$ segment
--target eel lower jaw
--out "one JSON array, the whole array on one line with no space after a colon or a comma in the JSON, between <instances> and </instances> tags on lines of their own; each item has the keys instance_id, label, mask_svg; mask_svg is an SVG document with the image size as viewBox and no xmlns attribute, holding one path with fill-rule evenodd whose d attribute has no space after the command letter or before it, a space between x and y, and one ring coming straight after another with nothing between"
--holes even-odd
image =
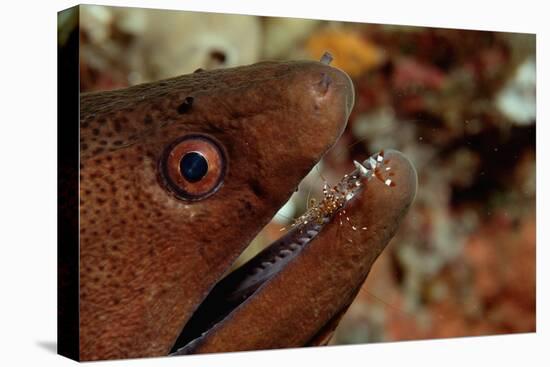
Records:
<instances>
[{"instance_id":1,"label":"eel lower jaw","mask_svg":"<svg viewBox=\"0 0 550 367\"><path fill-rule=\"evenodd\" d=\"M310 244L333 218L326 216L322 221L296 225L247 262L227 275L217 283L186 324L171 350L171 355L179 355L192 354L194 342L209 331L213 326L220 322L234 310L242 304L251 299L259 288L284 269L287 264L298 256L306 246Z\"/></svg>"},{"instance_id":2,"label":"eel lower jaw","mask_svg":"<svg viewBox=\"0 0 550 367\"><path fill-rule=\"evenodd\" d=\"M251 300L260 288L276 275L284 271L285 266L298 256L323 230L329 224L333 222L340 211L345 211L346 206L354 201L356 195L363 189L354 186L354 194L347 194L339 210L328 213L315 220L306 220L293 224L289 231L264 249L247 262L224 277L218 282L193 314L182 330L178 338L170 351L171 355L179 355L192 354L196 343L216 325L220 323L238 307ZM345 177L361 180L361 170L356 165L356 170Z\"/></svg>"},{"instance_id":3,"label":"eel lower jaw","mask_svg":"<svg viewBox=\"0 0 550 367\"><path fill-rule=\"evenodd\" d=\"M175 355L210 352L278 348L286 346L307 345L332 324L338 325L338 314L343 314L367 276L372 265L394 235L415 197L418 181L414 166L402 153L390 150L373 155L362 163L355 162L356 170L347 175L336 185L324 191L323 204L337 209L316 211L321 204L313 207L300 217L292 229L248 262L219 281L188 322L171 351ZM301 326L288 335L289 319L278 321L288 315L301 320ZM311 269L315 269L315 276L309 277ZM325 302L328 298L335 302Z\"/></svg>"}]
</instances>

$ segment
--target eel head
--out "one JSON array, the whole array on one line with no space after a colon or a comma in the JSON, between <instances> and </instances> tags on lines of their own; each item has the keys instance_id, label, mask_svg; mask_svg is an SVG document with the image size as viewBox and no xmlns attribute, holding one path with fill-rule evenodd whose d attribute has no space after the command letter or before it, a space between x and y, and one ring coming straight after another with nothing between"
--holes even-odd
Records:
<instances>
[{"instance_id":1,"label":"eel head","mask_svg":"<svg viewBox=\"0 0 550 367\"><path fill-rule=\"evenodd\" d=\"M80 128L80 359L88 360L166 355L172 350L180 333L212 289L254 237L270 220L296 189L300 181L342 134L353 103L353 85L346 74L321 62L268 62L225 70L201 71L175 78L113 91L81 95Z\"/></svg>"}]
</instances>

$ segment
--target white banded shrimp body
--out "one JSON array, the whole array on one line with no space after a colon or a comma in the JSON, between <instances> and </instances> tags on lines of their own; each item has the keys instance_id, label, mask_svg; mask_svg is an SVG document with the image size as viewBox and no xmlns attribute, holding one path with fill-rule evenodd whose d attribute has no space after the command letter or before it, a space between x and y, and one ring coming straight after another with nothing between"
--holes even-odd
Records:
<instances>
[{"instance_id":1,"label":"white banded shrimp body","mask_svg":"<svg viewBox=\"0 0 550 367\"><path fill-rule=\"evenodd\" d=\"M369 246L369 243L361 243L366 236L360 232L369 232L371 226L364 225L361 215L349 209L349 204L353 204L354 199L367 200L363 197L357 198L362 191L371 191L371 195L382 196L394 190L401 190L401 186L407 187L411 183L407 181L401 182L400 177L396 179L396 172L399 167L394 167L392 160L383 150L374 154L362 162L354 161L355 170L345 175L333 185L329 185L325 180L323 184L322 197L318 199L310 199L308 208L303 214L293 220L290 225L281 230L290 230L294 228L303 228L309 225L314 226L315 232L303 231L304 242L311 234L315 235L322 225L332 220L338 225L336 240L336 246ZM371 304L380 309L388 308L392 310L392 314L409 322L415 319L408 312L385 297L381 297L371 290L363 286L362 290ZM346 323L353 322L353 318L349 321L344 318ZM369 206L369 202L360 205ZM378 324L379 321L369 321ZM371 205L378 205L372 201ZM379 187L374 187L376 182ZM397 162L397 166L402 163Z\"/></svg>"},{"instance_id":2,"label":"white banded shrimp body","mask_svg":"<svg viewBox=\"0 0 550 367\"><path fill-rule=\"evenodd\" d=\"M339 182L332 186L325 182L323 188L323 196L321 200L311 199L309 207L304 214L293 220L289 228L306 225L309 223L315 223L319 225L336 215L340 225L348 223L354 231L359 230L367 230L367 226L359 227L354 222L347 214L345 207L346 203L354 198L358 191L366 188L372 179L377 179L389 187L393 187L396 185L392 178L394 174L391 167L391 161L384 158L384 152L382 151L373 155L361 163L354 161L355 169L351 174L345 174ZM353 242L350 238L348 242Z\"/></svg>"}]
</instances>

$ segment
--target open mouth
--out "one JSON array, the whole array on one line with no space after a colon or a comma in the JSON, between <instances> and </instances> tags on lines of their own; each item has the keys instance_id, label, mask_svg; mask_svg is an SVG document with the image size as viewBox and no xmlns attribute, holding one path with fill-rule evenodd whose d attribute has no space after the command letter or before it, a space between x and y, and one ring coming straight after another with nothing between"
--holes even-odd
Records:
<instances>
[{"instance_id":1,"label":"open mouth","mask_svg":"<svg viewBox=\"0 0 550 367\"><path fill-rule=\"evenodd\" d=\"M175 355L182 355L192 353L195 343L217 323L222 321L234 310L253 296L256 291L278 273L307 246L311 243L320 232L325 224L329 222L331 218L326 218L323 224L314 223L300 224L275 241L249 261L223 278L213 289L199 307L185 326L171 351Z\"/></svg>"},{"instance_id":2,"label":"open mouth","mask_svg":"<svg viewBox=\"0 0 550 367\"><path fill-rule=\"evenodd\" d=\"M221 323L235 310L254 297L257 291L278 274L307 247L312 245L324 228L336 220L340 215L339 224L342 224L341 216L349 202L354 199L371 179L376 178L388 186L392 186L394 182L389 178L391 169L384 159L384 153L380 152L370 157L362 163L354 162L356 169L332 187L325 186L322 200L308 209L304 214L295 220L289 231L250 260L220 280L201 304L187 323L180 334L171 351L171 355L183 355L193 353L195 347L208 333L216 324Z\"/></svg>"}]
</instances>

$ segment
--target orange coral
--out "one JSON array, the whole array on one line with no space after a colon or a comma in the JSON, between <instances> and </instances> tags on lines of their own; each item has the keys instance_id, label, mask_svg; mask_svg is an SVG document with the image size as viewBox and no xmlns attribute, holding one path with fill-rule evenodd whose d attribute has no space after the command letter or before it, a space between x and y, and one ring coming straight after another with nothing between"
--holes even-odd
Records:
<instances>
[{"instance_id":1,"label":"orange coral","mask_svg":"<svg viewBox=\"0 0 550 367\"><path fill-rule=\"evenodd\" d=\"M329 29L314 34L306 41L306 50L312 58L317 59L326 51L330 52L334 57L332 65L343 70L352 77L357 76L381 64L384 58L381 49L364 37L357 33L348 30L336 29Z\"/></svg>"}]
</instances>

